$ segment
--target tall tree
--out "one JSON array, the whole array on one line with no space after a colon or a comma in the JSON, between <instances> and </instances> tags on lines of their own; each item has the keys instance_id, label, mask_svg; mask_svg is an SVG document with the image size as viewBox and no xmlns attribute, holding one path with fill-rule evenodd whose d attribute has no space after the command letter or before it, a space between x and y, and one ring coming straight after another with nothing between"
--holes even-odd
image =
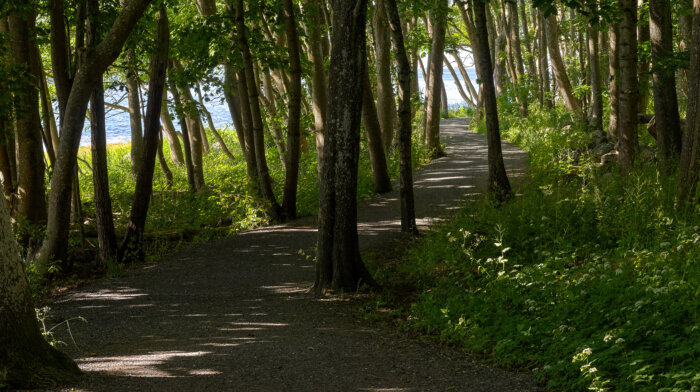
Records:
<instances>
[{"instance_id":1,"label":"tall tree","mask_svg":"<svg viewBox=\"0 0 700 392\"><path fill-rule=\"evenodd\" d=\"M111 199L109 193L109 183L107 161L105 113L103 78L99 76L90 100L91 150L96 223L98 234L98 258L97 263L98 269L105 269L108 263L116 258L117 246L113 220ZM87 0L88 11L87 45L93 48L99 41L98 33L99 19L99 5L98 0Z\"/></svg>"},{"instance_id":2,"label":"tall tree","mask_svg":"<svg viewBox=\"0 0 700 392\"><path fill-rule=\"evenodd\" d=\"M432 43L429 60L429 67L427 84L426 113L426 143L433 157L437 157L443 154L440 143L439 126L440 121L442 77L446 29L447 13L449 9L447 4L447 0L435 0L433 5L432 16Z\"/></svg>"},{"instance_id":3,"label":"tall tree","mask_svg":"<svg viewBox=\"0 0 700 392\"><path fill-rule=\"evenodd\" d=\"M322 170L320 180L318 245L314 291L319 294L329 290L341 289L354 292L362 282L373 282L361 259L357 231L357 182L362 94L362 84L356 82L361 79L364 66L365 46L366 0L333 1L333 17L332 48L329 73L329 90L335 92L329 98Z\"/></svg>"},{"instance_id":4,"label":"tall tree","mask_svg":"<svg viewBox=\"0 0 700 392\"><path fill-rule=\"evenodd\" d=\"M382 194L391 191L391 181L387 167L385 150L382 141L382 133L376 106L372 92L372 88L367 63L365 63L365 70L362 77L363 90L362 109L362 121L367 135L370 160L375 189L375 192Z\"/></svg>"},{"instance_id":5,"label":"tall tree","mask_svg":"<svg viewBox=\"0 0 700 392\"><path fill-rule=\"evenodd\" d=\"M416 222L411 159L412 127L411 104L411 68L406 51L403 33L396 0L384 0L394 49L394 54L397 61L398 81L398 96L399 102L398 123L399 129L398 133L399 145L400 175L400 190L401 228L402 232L414 234L418 233Z\"/></svg>"},{"instance_id":6,"label":"tall tree","mask_svg":"<svg viewBox=\"0 0 700 392\"><path fill-rule=\"evenodd\" d=\"M637 0L621 0L619 3L624 17L620 23L619 49L620 53L619 69L620 73L619 123L620 155L620 166L623 176L628 175L633 166L638 142L637 123L638 90L637 67Z\"/></svg>"},{"instance_id":7,"label":"tall tree","mask_svg":"<svg viewBox=\"0 0 700 392\"><path fill-rule=\"evenodd\" d=\"M300 153L300 139L301 135L300 126L302 92L301 79L301 69L300 50L295 13L295 6L292 0L283 0L283 9L286 35L289 50L290 72L289 95L289 111L287 121L287 146L285 180L282 209L285 217L289 219L296 218L296 200Z\"/></svg>"},{"instance_id":8,"label":"tall tree","mask_svg":"<svg viewBox=\"0 0 700 392\"><path fill-rule=\"evenodd\" d=\"M50 346L40 332L28 283L25 274L25 266L20 258L13 234L5 201L0 198L0 385L21 389L47 388L75 381L80 376L80 370L69 357Z\"/></svg>"},{"instance_id":9,"label":"tall tree","mask_svg":"<svg viewBox=\"0 0 700 392\"><path fill-rule=\"evenodd\" d=\"M17 193L17 215L31 224L36 225L44 224L47 217L45 197L44 174L44 154L42 140L42 131L39 113L39 99L38 94L41 77L40 59L34 58L39 52L32 47L36 46L35 16L29 2L20 1L11 12L8 19L11 47L12 63L22 73L17 79L20 85L14 92L14 102L17 175L18 182Z\"/></svg>"},{"instance_id":10,"label":"tall tree","mask_svg":"<svg viewBox=\"0 0 700 392\"><path fill-rule=\"evenodd\" d=\"M496 99L488 37L485 4L480 0L470 0L473 9L475 29L476 33L474 39L476 46L475 56L478 76L481 81L481 93L483 98L488 140L488 159L489 171L488 188L490 195L499 201L503 201L510 197L511 193L510 185L505 168L502 151Z\"/></svg>"},{"instance_id":11,"label":"tall tree","mask_svg":"<svg viewBox=\"0 0 700 392\"><path fill-rule=\"evenodd\" d=\"M690 67L688 72L689 82L688 90L689 98L686 122L686 127L683 137L683 146L681 154L680 167L679 198L684 201L693 198L697 188L700 144L700 45L696 44L691 45ZM700 42L700 0L693 0L693 7L692 32L692 42L696 43Z\"/></svg>"},{"instance_id":12,"label":"tall tree","mask_svg":"<svg viewBox=\"0 0 700 392\"><path fill-rule=\"evenodd\" d=\"M389 150L393 141L395 108L391 75L391 56L390 47L391 45L390 36L387 24L387 17L385 8L383 4L385 0L377 0L373 18L374 35L376 55L377 97L377 111L382 137L382 143L385 149Z\"/></svg>"},{"instance_id":13,"label":"tall tree","mask_svg":"<svg viewBox=\"0 0 700 392\"><path fill-rule=\"evenodd\" d=\"M599 42L598 35L600 34L598 30L595 26L589 25L588 28L587 41L589 60L589 65L591 89L591 103L589 115L589 128L596 130L603 130L603 125L602 119L603 115L602 81L601 76L601 69L599 51Z\"/></svg>"},{"instance_id":14,"label":"tall tree","mask_svg":"<svg viewBox=\"0 0 700 392\"><path fill-rule=\"evenodd\" d=\"M54 80L58 95L62 130L58 148L59 152L53 170L49 200L47 236L38 255L40 272L45 271L48 266L47 260L65 260L69 233L71 189L73 183L81 134L88 102L98 78L118 56L129 34L149 4L150 0L128 0L102 40L93 48L88 48L72 79L68 71L66 47L67 43L64 22L63 0L51 0L51 37L52 59L54 71Z\"/></svg>"},{"instance_id":15,"label":"tall tree","mask_svg":"<svg viewBox=\"0 0 700 392\"><path fill-rule=\"evenodd\" d=\"M574 95L570 80L560 52L559 45L558 23L555 12L546 18L546 23L545 27L547 44L549 54L553 71L560 92L566 106L575 118L583 118L583 114L579 100Z\"/></svg>"},{"instance_id":16,"label":"tall tree","mask_svg":"<svg viewBox=\"0 0 700 392\"><path fill-rule=\"evenodd\" d=\"M126 228L124 239L120 248L121 259L126 261L142 260L142 239L152 192L153 178L155 166L155 161L160 139L160 117L162 101L162 96L165 90L165 81L168 64L169 34L169 25L165 7L162 3L158 15L156 43L157 47L151 63L147 109L146 114L144 141L144 147L139 168L129 221Z\"/></svg>"},{"instance_id":17,"label":"tall tree","mask_svg":"<svg viewBox=\"0 0 700 392\"><path fill-rule=\"evenodd\" d=\"M620 73L619 69L620 55L619 48L620 27L619 23L615 23L610 26L609 37L609 71L610 75L609 86L609 98L610 108L608 134L611 139L616 140L619 138L619 100L620 96L619 85Z\"/></svg>"},{"instance_id":18,"label":"tall tree","mask_svg":"<svg viewBox=\"0 0 700 392\"><path fill-rule=\"evenodd\" d=\"M662 165L668 166L671 159L678 156L681 150L681 140L680 121L676 88L675 70L671 65L673 61L673 28L671 14L671 5L669 0L649 0L649 12L651 51L655 121L659 154Z\"/></svg>"}]
</instances>

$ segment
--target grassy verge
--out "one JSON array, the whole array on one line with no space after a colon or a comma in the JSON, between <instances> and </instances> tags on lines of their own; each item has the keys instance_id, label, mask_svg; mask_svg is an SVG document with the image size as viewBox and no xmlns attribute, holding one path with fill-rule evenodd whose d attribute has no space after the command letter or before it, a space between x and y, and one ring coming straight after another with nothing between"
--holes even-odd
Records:
<instances>
[{"instance_id":1,"label":"grassy verge","mask_svg":"<svg viewBox=\"0 0 700 392\"><path fill-rule=\"evenodd\" d=\"M642 163L626 182L621 180L616 167L597 167L585 151L590 137L577 125L563 131L570 120L562 109L545 112L532 108L533 113L524 121L512 110L500 115L504 138L530 151L530 178L518 188L518 196L499 208L483 198L471 199L454 219L435 228L416 244L402 260L373 266L379 281L390 288L367 305L368 317L382 318L388 313L402 328L437 337L442 341L462 347L497 365L531 370L534 377L554 390L639 391L695 391L700 387L700 263L700 206L680 208L674 203L675 177L659 175L653 163ZM483 124L474 124L483 133Z\"/></svg>"}]
</instances>

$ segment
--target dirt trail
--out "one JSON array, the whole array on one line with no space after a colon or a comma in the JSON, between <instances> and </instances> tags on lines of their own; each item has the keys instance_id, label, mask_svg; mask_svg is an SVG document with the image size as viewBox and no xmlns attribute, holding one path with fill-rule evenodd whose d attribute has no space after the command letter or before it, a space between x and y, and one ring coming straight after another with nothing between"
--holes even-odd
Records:
<instances>
[{"instance_id":1,"label":"dirt trail","mask_svg":"<svg viewBox=\"0 0 700 392\"><path fill-rule=\"evenodd\" d=\"M175 253L161 262L130 272L119 278L99 280L57 299L52 306L52 317L59 319L83 316L89 323L72 322L72 332L80 348L64 347L86 373L81 382L68 390L91 391L443 391L537 391L535 384L526 376L481 365L460 351L414 340L390 330L363 322L346 304L336 300L318 300L306 293L313 280L314 266L299 251L312 255L316 239L315 217L310 217L287 224L243 233L235 236L193 246ZM448 119L441 122L441 133L448 155L427 165L415 175L417 216L422 229L436 218L448 216L466 194L484 191L487 176L486 137L466 130L467 119ZM359 206L360 240L363 251L371 251L399 236L398 191L389 194L363 203ZM511 174L521 173L526 165L526 154L504 143L506 166Z\"/></svg>"}]
</instances>

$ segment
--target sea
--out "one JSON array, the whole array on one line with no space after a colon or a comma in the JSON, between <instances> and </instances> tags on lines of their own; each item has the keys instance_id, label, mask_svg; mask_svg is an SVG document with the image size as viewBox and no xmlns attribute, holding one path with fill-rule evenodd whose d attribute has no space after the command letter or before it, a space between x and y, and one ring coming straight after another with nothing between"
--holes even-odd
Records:
<instances>
[{"instance_id":1,"label":"sea","mask_svg":"<svg viewBox=\"0 0 700 392\"><path fill-rule=\"evenodd\" d=\"M108 144L130 143L131 135L129 114L121 110L106 108L106 136ZM234 129L228 107L221 91L211 88L204 92L205 100L204 104L211 114L215 126L219 129ZM450 109L455 109L467 105L460 95L453 78L446 66L443 70L443 79ZM125 95L123 91L107 89L105 95L105 101L114 103ZM85 126L81 139L80 146L89 146L91 142L88 121ZM477 90L476 79L476 73L473 66L466 70ZM421 93L425 93L425 82L419 71L419 86ZM117 104L127 106L125 99ZM175 118L176 129L180 128ZM461 80L462 85L466 90L466 85ZM427 65L427 58L422 61ZM142 110L145 116L145 105ZM467 59L468 65L471 59ZM169 100L173 99L169 94ZM196 98L194 91L192 95Z\"/></svg>"}]
</instances>

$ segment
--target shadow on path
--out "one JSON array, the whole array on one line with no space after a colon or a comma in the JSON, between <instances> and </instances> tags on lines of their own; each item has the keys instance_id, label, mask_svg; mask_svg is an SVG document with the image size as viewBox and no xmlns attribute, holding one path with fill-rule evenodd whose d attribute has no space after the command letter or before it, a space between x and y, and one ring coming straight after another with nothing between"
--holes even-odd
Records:
<instances>
[{"instance_id":1,"label":"shadow on path","mask_svg":"<svg viewBox=\"0 0 700 392\"><path fill-rule=\"evenodd\" d=\"M302 254L313 255L316 238L315 217L309 217L284 225L269 227L194 246L175 253L167 260L132 271L119 278L99 280L57 299L52 306L53 317L59 320L83 315L89 323L71 322L71 329L79 348L65 347L86 373L76 391L309 391L528 391L537 389L528 377L481 365L460 351L409 339L392 331L363 323L341 299L315 299L306 293L314 277L314 264ZM480 192L486 187L486 137L466 130L467 119L442 120L441 131L447 146L447 156L427 164L415 177L417 215L422 229L436 219L449 215L466 195ZM398 190L361 204L358 211L361 246L365 252L400 236ZM521 174L526 166L526 154L504 143L506 165L512 174ZM60 336L61 340L70 341L70 337Z\"/></svg>"}]
</instances>

